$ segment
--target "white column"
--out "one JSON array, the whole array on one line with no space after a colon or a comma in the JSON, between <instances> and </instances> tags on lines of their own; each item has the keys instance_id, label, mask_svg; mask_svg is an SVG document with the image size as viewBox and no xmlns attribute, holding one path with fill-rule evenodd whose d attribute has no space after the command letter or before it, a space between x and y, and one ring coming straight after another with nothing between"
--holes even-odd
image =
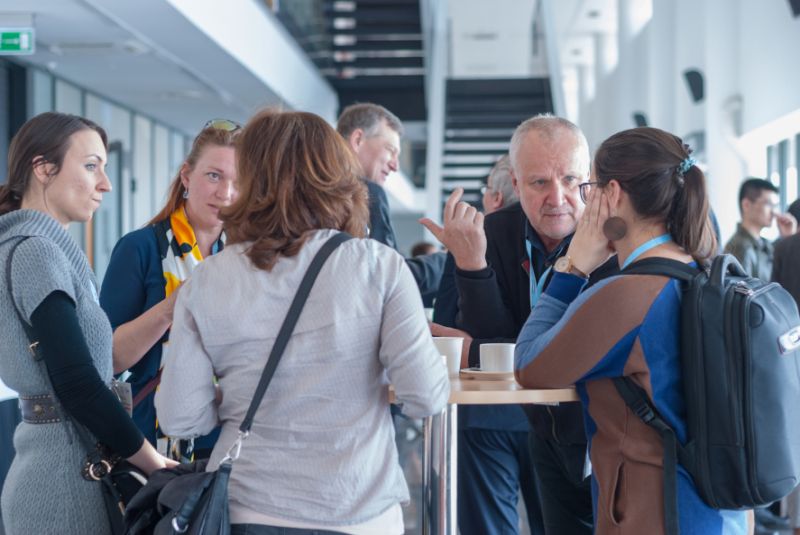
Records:
<instances>
[{"instance_id":1,"label":"white column","mask_svg":"<svg viewBox=\"0 0 800 535\"><path fill-rule=\"evenodd\" d=\"M739 184L746 171L744 160L735 147L737 133L732 128L729 100L739 95L739 72L736 58L740 57L741 38L747 37L739 34L738 5L741 0L704 0L705 14L699 18L704 21L705 51L705 115L706 151L708 167L708 187L711 203L720 224L723 242L727 240L734 231L739 215L737 206Z\"/></svg>"}]
</instances>

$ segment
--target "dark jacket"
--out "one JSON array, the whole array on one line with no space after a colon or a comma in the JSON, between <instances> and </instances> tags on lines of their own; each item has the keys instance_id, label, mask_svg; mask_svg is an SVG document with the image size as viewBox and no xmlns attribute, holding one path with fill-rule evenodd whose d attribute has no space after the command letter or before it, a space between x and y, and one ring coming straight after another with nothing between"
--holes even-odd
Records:
<instances>
[{"instance_id":1,"label":"dark jacket","mask_svg":"<svg viewBox=\"0 0 800 535\"><path fill-rule=\"evenodd\" d=\"M369 237L397 250L397 244L393 227L390 220L388 199L383 187L369 180L365 180L369 196ZM445 253L434 253L413 258L406 258L406 263L413 275L423 299L434 296L438 289L445 262Z\"/></svg>"},{"instance_id":2,"label":"dark jacket","mask_svg":"<svg viewBox=\"0 0 800 535\"><path fill-rule=\"evenodd\" d=\"M800 307L800 233L777 240L774 250L773 262L771 280L780 284L792 295Z\"/></svg>"},{"instance_id":3,"label":"dark jacket","mask_svg":"<svg viewBox=\"0 0 800 535\"><path fill-rule=\"evenodd\" d=\"M479 365L479 344L491 341L515 342L531 310L529 268L539 278L567 250L572 236L565 238L554 250L547 253L537 235L530 225L518 202L485 217L488 268L478 271L464 271L457 268L455 278L459 296L457 325L476 339L471 348L469 359L470 367ZM563 444L580 444L586 442L581 405L575 402L552 406L530 405L523 406L533 428L542 437L555 439ZM592 273L589 285L619 271L615 257ZM527 258L526 239L531 241L532 262Z\"/></svg>"}]
</instances>

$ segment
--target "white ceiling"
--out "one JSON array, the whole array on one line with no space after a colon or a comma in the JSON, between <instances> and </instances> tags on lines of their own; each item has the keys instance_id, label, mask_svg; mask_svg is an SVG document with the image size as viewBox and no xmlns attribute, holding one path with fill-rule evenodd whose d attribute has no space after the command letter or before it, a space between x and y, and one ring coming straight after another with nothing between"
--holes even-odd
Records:
<instances>
[{"instance_id":1,"label":"white ceiling","mask_svg":"<svg viewBox=\"0 0 800 535\"><path fill-rule=\"evenodd\" d=\"M0 0L0 26L7 14L31 14L36 31L36 54L17 58L47 70L57 76L139 111L190 134L196 131L207 118L222 117L243 121L256 109L264 105L277 104L280 100L271 89L211 40L165 0Z\"/></svg>"},{"instance_id":2,"label":"white ceiling","mask_svg":"<svg viewBox=\"0 0 800 535\"><path fill-rule=\"evenodd\" d=\"M561 63L562 67L593 64L595 59L594 54L595 34L613 34L617 32L618 19L617 0L551 0L555 25L555 29L558 39Z\"/></svg>"}]
</instances>

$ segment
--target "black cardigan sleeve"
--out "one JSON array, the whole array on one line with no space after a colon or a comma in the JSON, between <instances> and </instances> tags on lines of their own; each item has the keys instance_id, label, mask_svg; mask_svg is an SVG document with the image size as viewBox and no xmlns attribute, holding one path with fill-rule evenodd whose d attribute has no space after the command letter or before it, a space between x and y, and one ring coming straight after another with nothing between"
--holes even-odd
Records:
<instances>
[{"instance_id":1,"label":"black cardigan sleeve","mask_svg":"<svg viewBox=\"0 0 800 535\"><path fill-rule=\"evenodd\" d=\"M141 448L144 438L115 395L103 382L94 365L79 322L74 302L64 292L56 291L47 296L31 315L32 328L56 396L67 413L78 422L90 430L98 440L123 457L130 457Z\"/></svg>"}]
</instances>

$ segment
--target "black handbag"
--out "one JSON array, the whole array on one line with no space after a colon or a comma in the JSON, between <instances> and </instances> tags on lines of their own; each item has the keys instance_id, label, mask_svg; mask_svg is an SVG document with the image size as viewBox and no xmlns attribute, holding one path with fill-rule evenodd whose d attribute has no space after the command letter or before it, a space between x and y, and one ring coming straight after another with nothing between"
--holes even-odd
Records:
<instances>
[{"instance_id":1,"label":"black handbag","mask_svg":"<svg viewBox=\"0 0 800 535\"><path fill-rule=\"evenodd\" d=\"M63 420L66 426L71 420L74 430L88 452L80 474L88 481L97 481L101 486L101 491L112 535L123 535L123 520L126 507L133 497L147 483L147 476L139 469L112 452L105 446L99 443L93 443L87 430L63 412ZM13 307L30 343L29 350L34 360L40 365L45 378L49 383L49 377L41 356L36 351L38 342L34 340L32 332L12 297ZM14 253L19 245L29 238L23 237L13 244L9 252L6 267L6 276L9 295L12 295L11 267ZM57 399L51 384L53 400ZM3 242L17 238L12 238Z\"/></svg>"},{"instance_id":2,"label":"black handbag","mask_svg":"<svg viewBox=\"0 0 800 535\"><path fill-rule=\"evenodd\" d=\"M319 272L330 254L340 245L353 237L343 232L332 236L318 251L303 278L280 329L245 417L239 428L238 437L221 461L216 471L205 472L206 460L199 461L157 471L152 474L147 484L133 499L128 506L125 517L125 535L170 535L176 533L186 533L190 535L230 535L230 526L228 504L228 483L233 464L239 456L243 442L248 436L256 412L286 347Z\"/></svg>"}]
</instances>

